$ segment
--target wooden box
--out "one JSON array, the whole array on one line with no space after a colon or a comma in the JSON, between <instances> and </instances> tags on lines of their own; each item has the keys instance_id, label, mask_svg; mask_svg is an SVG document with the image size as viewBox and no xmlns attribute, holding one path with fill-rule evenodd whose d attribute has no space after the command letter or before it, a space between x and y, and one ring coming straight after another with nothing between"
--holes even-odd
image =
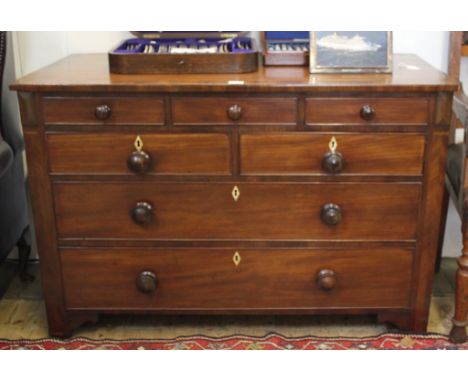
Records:
<instances>
[{"instance_id":1,"label":"wooden box","mask_svg":"<svg viewBox=\"0 0 468 382\"><path fill-rule=\"evenodd\" d=\"M265 66L308 66L309 62L309 31L266 31L261 33L263 60Z\"/></svg>"},{"instance_id":2,"label":"wooden box","mask_svg":"<svg viewBox=\"0 0 468 382\"><path fill-rule=\"evenodd\" d=\"M244 73L257 71L258 65L258 52L254 40L238 32L132 32L137 36L123 41L108 54L111 73L126 74L155 74L188 73L206 74L215 73Z\"/></svg>"}]
</instances>

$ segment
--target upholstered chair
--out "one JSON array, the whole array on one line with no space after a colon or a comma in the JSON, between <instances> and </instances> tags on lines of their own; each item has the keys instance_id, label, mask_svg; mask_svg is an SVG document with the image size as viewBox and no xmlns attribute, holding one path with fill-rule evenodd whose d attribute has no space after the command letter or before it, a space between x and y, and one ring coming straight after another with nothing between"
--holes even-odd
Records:
<instances>
[{"instance_id":1,"label":"upholstered chair","mask_svg":"<svg viewBox=\"0 0 468 382\"><path fill-rule=\"evenodd\" d=\"M0 102L0 223L0 265L5 259L15 246L17 245L20 261L21 276L28 279L25 269L27 261L30 251L28 227L28 215L25 176L23 166L23 138L21 132L20 127L12 124L4 123L3 115ZM3 83L3 76L7 51L7 32L0 32L0 101L1 99L1 91Z\"/></svg>"}]
</instances>

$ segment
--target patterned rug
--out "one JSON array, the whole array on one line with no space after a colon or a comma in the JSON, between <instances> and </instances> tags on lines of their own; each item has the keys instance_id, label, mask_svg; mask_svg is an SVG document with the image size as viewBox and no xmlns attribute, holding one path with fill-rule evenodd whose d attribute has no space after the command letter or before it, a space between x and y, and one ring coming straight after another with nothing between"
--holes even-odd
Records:
<instances>
[{"instance_id":1,"label":"patterned rug","mask_svg":"<svg viewBox=\"0 0 468 382\"><path fill-rule=\"evenodd\" d=\"M452 344L446 336L434 334L420 335L410 335L389 333L367 338L334 338L312 337L288 338L276 333L272 333L262 337L256 337L239 335L217 338L202 336L178 337L173 339L149 340L138 339L122 340L95 340L84 338L75 338L68 340L49 339L31 340L0 340L0 350L458 350L468 350L468 342L464 344Z\"/></svg>"}]
</instances>

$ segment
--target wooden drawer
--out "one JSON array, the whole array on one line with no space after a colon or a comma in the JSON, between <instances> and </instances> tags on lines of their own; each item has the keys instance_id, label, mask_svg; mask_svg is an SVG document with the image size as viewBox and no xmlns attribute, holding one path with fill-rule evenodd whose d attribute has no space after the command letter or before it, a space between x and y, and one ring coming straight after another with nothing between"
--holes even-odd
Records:
<instances>
[{"instance_id":1,"label":"wooden drawer","mask_svg":"<svg viewBox=\"0 0 468 382\"><path fill-rule=\"evenodd\" d=\"M140 124L161 125L165 124L164 111L164 107L162 98L154 97L53 97L43 99L43 110L44 120L46 124L85 124L136 125Z\"/></svg>"},{"instance_id":2,"label":"wooden drawer","mask_svg":"<svg viewBox=\"0 0 468 382\"><path fill-rule=\"evenodd\" d=\"M178 125L224 125L237 123L246 125L255 124L294 125L297 119L297 98L279 98L275 97L265 98L241 98L219 97L182 97L172 99L173 124Z\"/></svg>"},{"instance_id":3,"label":"wooden drawer","mask_svg":"<svg viewBox=\"0 0 468 382\"><path fill-rule=\"evenodd\" d=\"M150 163L147 172L157 174L230 174L230 140L226 134L168 134L162 133L160 134L139 134L143 145L142 150L149 155L148 163ZM132 154L137 150L134 146L137 135L133 134L101 133L97 134L47 134L47 140L49 152L50 172L55 173L88 174L133 174L127 162Z\"/></svg>"},{"instance_id":4,"label":"wooden drawer","mask_svg":"<svg viewBox=\"0 0 468 382\"><path fill-rule=\"evenodd\" d=\"M422 174L425 143L424 135L396 134L326 134L304 133L269 133L267 134L242 134L241 139L241 173L247 175L252 174L269 175L274 174L299 175L303 174L307 175L328 174L333 172L325 167L324 156L330 152L329 145L334 136L337 144L336 152L341 154L343 166L339 174L350 175L411 175L416 176Z\"/></svg>"},{"instance_id":5,"label":"wooden drawer","mask_svg":"<svg viewBox=\"0 0 468 382\"><path fill-rule=\"evenodd\" d=\"M60 237L83 238L191 239L315 240L415 240L420 198L420 183L369 183L363 184L335 183L331 184L283 183L184 183L117 182L109 183L91 182L87 183L57 182L54 186L56 212L58 233ZM153 220L144 226L135 224L129 213L146 201L152 206ZM330 203L339 205L343 217L337 225L327 225L321 219L322 208ZM235 185L240 193L236 202L232 195ZM139 208L135 212L147 213Z\"/></svg>"},{"instance_id":6,"label":"wooden drawer","mask_svg":"<svg viewBox=\"0 0 468 382\"><path fill-rule=\"evenodd\" d=\"M317 309L352 308L408 308L411 282L413 251L409 249L377 247L379 248L343 249L257 249L178 248L155 249L143 248L75 248L60 249L66 304L68 308L191 310L215 309L219 311L226 310ZM144 293L135 286L141 272L153 272L157 279L155 290ZM328 269L328 286L335 284L330 291L322 289L317 280L319 273ZM233 259L236 250L241 262L236 266ZM156 284L147 284L150 289ZM153 281L149 275L146 280Z\"/></svg>"},{"instance_id":7,"label":"wooden drawer","mask_svg":"<svg viewBox=\"0 0 468 382\"><path fill-rule=\"evenodd\" d=\"M335 124L345 125L368 124L427 124L429 116L429 99L422 97L404 97L398 98L394 97L382 98L377 97L367 98L353 98L310 98L306 100L306 114L305 116L306 124L312 125Z\"/></svg>"}]
</instances>

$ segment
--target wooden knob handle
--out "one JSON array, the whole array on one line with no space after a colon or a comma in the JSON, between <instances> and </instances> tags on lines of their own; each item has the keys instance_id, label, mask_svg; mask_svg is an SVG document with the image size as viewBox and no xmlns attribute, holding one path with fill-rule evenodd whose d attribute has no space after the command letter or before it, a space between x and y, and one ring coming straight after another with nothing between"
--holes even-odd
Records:
<instances>
[{"instance_id":1,"label":"wooden knob handle","mask_svg":"<svg viewBox=\"0 0 468 382\"><path fill-rule=\"evenodd\" d=\"M322 167L325 172L333 174L336 174L341 172L344 166L344 160L342 154L338 152L330 152L326 153L322 161Z\"/></svg>"},{"instance_id":2,"label":"wooden knob handle","mask_svg":"<svg viewBox=\"0 0 468 382\"><path fill-rule=\"evenodd\" d=\"M325 291L329 291L333 289L336 285L336 274L333 270L327 269L322 269L324 270L320 270L316 277L316 281L318 286L323 290Z\"/></svg>"},{"instance_id":3,"label":"wooden knob handle","mask_svg":"<svg viewBox=\"0 0 468 382\"><path fill-rule=\"evenodd\" d=\"M372 106L368 105L365 105L361 108L360 113L361 118L367 121L368 121L372 120L375 116L375 111Z\"/></svg>"},{"instance_id":4,"label":"wooden knob handle","mask_svg":"<svg viewBox=\"0 0 468 382\"><path fill-rule=\"evenodd\" d=\"M111 114L111 110L110 106L106 105L100 105L96 107L95 112L95 117L100 120L105 120L109 118Z\"/></svg>"},{"instance_id":5,"label":"wooden knob handle","mask_svg":"<svg viewBox=\"0 0 468 382\"><path fill-rule=\"evenodd\" d=\"M231 120L236 121L240 119L242 115L242 107L236 104L231 106L230 106L228 110L228 116Z\"/></svg>"},{"instance_id":6,"label":"wooden knob handle","mask_svg":"<svg viewBox=\"0 0 468 382\"><path fill-rule=\"evenodd\" d=\"M158 283L158 281L157 277L154 272L148 271L143 271L137 276L136 281L136 285L138 290L143 293L151 293L155 291L157 287Z\"/></svg>"},{"instance_id":7,"label":"wooden knob handle","mask_svg":"<svg viewBox=\"0 0 468 382\"><path fill-rule=\"evenodd\" d=\"M134 151L129 157L127 163L129 169L136 174L142 175L148 172L152 164L152 159L150 155L143 151Z\"/></svg>"},{"instance_id":8,"label":"wooden knob handle","mask_svg":"<svg viewBox=\"0 0 468 382\"><path fill-rule=\"evenodd\" d=\"M139 225L143 226L147 225L152 221L153 217L153 207L147 202L138 202L131 212L131 217L134 222Z\"/></svg>"},{"instance_id":9,"label":"wooden knob handle","mask_svg":"<svg viewBox=\"0 0 468 382\"><path fill-rule=\"evenodd\" d=\"M327 204L326 204L322 207L321 214L321 218L324 223L328 225L336 225L341 221L342 215L341 207L335 204L331 203Z\"/></svg>"}]
</instances>

